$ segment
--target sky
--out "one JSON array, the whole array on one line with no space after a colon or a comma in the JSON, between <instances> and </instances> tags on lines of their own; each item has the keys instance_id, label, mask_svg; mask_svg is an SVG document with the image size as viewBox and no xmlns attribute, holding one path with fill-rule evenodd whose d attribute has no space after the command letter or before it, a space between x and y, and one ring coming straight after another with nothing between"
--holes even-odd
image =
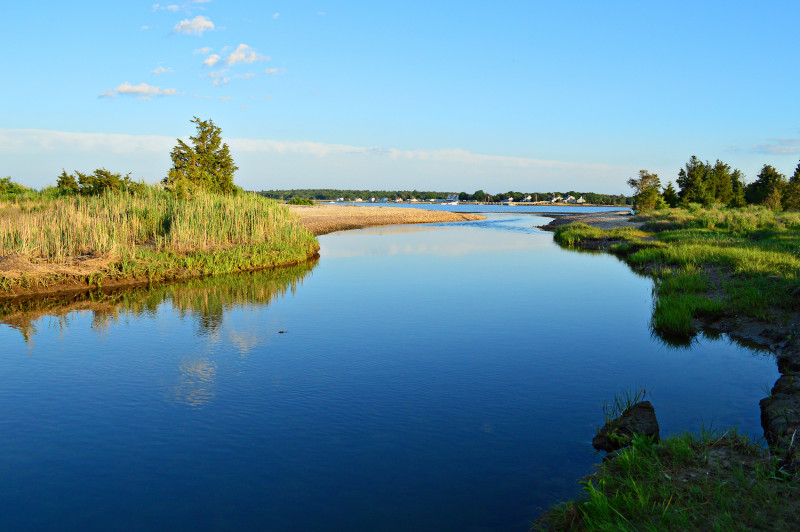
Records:
<instances>
[{"instance_id":1,"label":"sky","mask_svg":"<svg viewBox=\"0 0 800 532\"><path fill-rule=\"evenodd\" d=\"M101 167L149 182L161 181L171 166L169 154L177 140L195 133L192 117L214 120L239 167L234 182L248 190L316 188L465 191L575 191L631 194L626 182L642 168L658 174L665 185L693 155L713 163L717 158L744 172L747 181L753 181L765 163L790 176L800 160L800 61L797 33L800 1L674 2L405 1L401 2L192 0L172 3L45 0L37 3L1 2L0 40L7 51L0 90L0 176L37 188L54 183L61 170L89 172Z\"/></svg>"}]
</instances>

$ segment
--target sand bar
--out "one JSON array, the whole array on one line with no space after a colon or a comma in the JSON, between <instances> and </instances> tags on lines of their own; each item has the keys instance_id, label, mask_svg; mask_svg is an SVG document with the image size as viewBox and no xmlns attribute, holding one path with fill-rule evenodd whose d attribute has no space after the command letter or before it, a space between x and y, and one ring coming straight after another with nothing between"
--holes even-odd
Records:
<instances>
[{"instance_id":1,"label":"sand bar","mask_svg":"<svg viewBox=\"0 0 800 532\"><path fill-rule=\"evenodd\" d=\"M322 235L336 231L386 225L428 223L435 223L482 220L484 216L473 214L400 207L378 206L362 206L320 204L311 206L289 205L290 210L299 215L301 223L316 236Z\"/></svg>"}]
</instances>

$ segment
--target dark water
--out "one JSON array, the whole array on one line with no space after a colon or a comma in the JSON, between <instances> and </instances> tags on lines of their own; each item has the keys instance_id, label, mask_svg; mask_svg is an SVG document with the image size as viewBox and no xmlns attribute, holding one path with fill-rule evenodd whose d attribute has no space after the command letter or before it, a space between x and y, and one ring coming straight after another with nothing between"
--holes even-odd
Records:
<instances>
[{"instance_id":1,"label":"dark water","mask_svg":"<svg viewBox=\"0 0 800 532\"><path fill-rule=\"evenodd\" d=\"M552 244L552 235L533 228L547 219L523 215L493 214L485 221L443 226L410 226L335 233L321 237L321 259L315 266L283 272L223 278L93 297L94 301L40 302L7 312L0 335L0 529L141 530L526 530L541 508L579 492L576 480L600 460L589 445L604 402L617 392L642 386L651 392L663 435L708 426L738 425L744 433L760 436L758 401L778 376L774 360L719 339L699 338L690 349L668 348L650 334L651 283L611 256L565 251Z\"/></svg>"}]
</instances>

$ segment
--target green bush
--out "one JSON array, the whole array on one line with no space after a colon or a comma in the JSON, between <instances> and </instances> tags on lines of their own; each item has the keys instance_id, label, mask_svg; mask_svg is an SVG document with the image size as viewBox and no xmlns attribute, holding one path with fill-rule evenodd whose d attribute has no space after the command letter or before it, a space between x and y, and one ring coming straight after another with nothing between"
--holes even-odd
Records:
<instances>
[{"instance_id":1,"label":"green bush","mask_svg":"<svg viewBox=\"0 0 800 532\"><path fill-rule=\"evenodd\" d=\"M314 202L310 199L308 199L300 197L293 197L288 203L288 204L293 205L314 205Z\"/></svg>"}]
</instances>

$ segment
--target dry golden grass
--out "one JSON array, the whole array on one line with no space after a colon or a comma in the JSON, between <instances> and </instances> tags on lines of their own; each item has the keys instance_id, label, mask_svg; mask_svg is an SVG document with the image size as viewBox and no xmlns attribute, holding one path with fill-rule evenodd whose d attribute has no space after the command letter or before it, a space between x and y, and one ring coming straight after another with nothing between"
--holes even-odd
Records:
<instances>
[{"instance_id":1,"label":"dry golden grass","mask_svg":"<svg viewBox=\"0 0 800 532\"><path fill-rule=\"evenodd\" d=\"M317 236L337 231L351 229L385 225L432 223L481 220L486 218L480 215L399 207L324 205L305 206L289 205L289 209L300 217L300 221L303 226Z\"/></svg>"}]
</instances>

